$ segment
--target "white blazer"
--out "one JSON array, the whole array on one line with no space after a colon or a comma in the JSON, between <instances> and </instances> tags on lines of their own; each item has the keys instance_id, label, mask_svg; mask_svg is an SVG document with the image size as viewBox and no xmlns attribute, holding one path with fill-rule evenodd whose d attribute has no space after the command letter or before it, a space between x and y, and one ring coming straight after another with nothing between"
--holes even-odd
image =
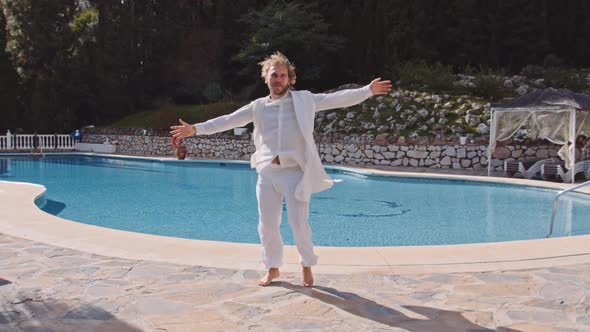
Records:
<instances>
[{"instance_id":1,"label":"white blazer","mask_svg":"<svg viewBox=\"0 0 590 332\"><path fill-rule=\"evenodd\" d=\"M297 159L305 161L302 166L303 176L296 188L295 196L298 200L306 202L310 200L311 194L328 189L333 186L333 181L323 168L316 146L313 136L314 123L316 107L312 93L308 91L291 91L293 101L293 105L296 115L297 121L305 142L305 151L298 151L304 155L299 155ZM257 128L260 128L261 117L261 113L264 108L264 103L266 98L259 98L253 102L254 143L258 152L262 142L262 138ZM257 164L256 153L251 156L251 167L255 168Z\"/></svg>"},{"instance_id":2,"label":"white blazer","mask_svg":"<svg viewBox=\"0 0 590 332\"><path fill-rule=\"evenodd\" d=\"M291 91L294 109L297 121L305 142L305 151L298 151L300 154L298 160L303 160L305 165L301 165L303 173L302 179L296 188L295 198L306 203L310 200L311 194L328 189L333 186L333 181L323 168L313 136L315 113L322 110L347 107L357 104L372 96L369 84L364 88L343 90L328 94L313 94L308 91ZM262 137L259 131L262 111L265 106L265 97L254 100L233 113L209 120L204 123L195 124L197 135L206 135L227 130L236 127L245 125L250 122L254 123L253 141L258 152L262 144ZM250 158L252 168L256 168L257 162L257 151Z\"/></svg>"}]
</instances>

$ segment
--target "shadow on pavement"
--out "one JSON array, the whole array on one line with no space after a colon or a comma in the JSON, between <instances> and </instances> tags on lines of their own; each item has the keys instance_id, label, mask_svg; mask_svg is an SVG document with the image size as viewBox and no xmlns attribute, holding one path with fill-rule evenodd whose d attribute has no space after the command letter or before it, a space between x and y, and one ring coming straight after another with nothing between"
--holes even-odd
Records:
<instances>
[{"instance_id":1,"label":"shadow on pavement","mask_svg":"<svg viewBox=\"0 0 590 332\"><path fill-rule=\"evenodd\" d=\"M472 332L487 331L496 331L473 323L465 318L460 312L421 306L401 306L404 308L427 318L419 319L408 316L401 312L350 292L342 292L330 287L316 286L312 288L308 288L291 284L287 282L277 282L270 285L285 288L302 294L336 307L351 314L383 324L393 327L397 327L410 331L435 331L439 332L446 331L468 331ZM501 328L497 331L515 332L518 330L505 328Z\"/></svg>"}]
</instances>

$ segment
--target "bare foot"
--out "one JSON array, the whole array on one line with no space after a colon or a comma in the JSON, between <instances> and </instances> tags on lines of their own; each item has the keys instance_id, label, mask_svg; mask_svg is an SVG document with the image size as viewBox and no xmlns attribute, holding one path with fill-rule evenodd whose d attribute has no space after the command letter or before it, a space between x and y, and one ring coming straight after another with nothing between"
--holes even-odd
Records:
<instances>
[{"instance_id":1,"label":"bare foot","mask_svg":"<svg viewBox=\"0 0 590 332\"><path fill-rule=\"evenodd\" d=\"M280 275L279 269L277 268L271 268L266 274L265 276L258 281L258 285L261 286L266 286L270 285L273 280L274 279L279 277Z\"/></svg>"},{"instance_id":2,"label":"bare foot","mask_svg":"<svg viewBox=\"0 0 590 332\"><path fill-rule=\"evenodd\" d=\"M312 267L303 267L303 286L308 287L312 287L314 282L312 273L311 268Z\"/></svg>"}]
</instances>

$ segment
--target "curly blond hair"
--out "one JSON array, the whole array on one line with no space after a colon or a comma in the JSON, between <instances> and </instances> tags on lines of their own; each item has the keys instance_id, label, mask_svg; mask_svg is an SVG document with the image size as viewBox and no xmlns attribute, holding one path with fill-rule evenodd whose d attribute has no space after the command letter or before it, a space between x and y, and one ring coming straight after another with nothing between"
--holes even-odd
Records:
<instances>
[{"instance_id":1,"label":"curly blond hair","mask_svg":"<svg viewBox=\"0 0 590 332\"><path fill-rule=\"evenodd\" d=\"M288 59L285 55L278 51L267 57L261 62L258 63L261 67L261 76L267 84L267 78L268 72L272 66L282 65L286 66L288 70L289 80L289 85L294 86L296 79L295 67Z\"/></svg>"}]
</instances>

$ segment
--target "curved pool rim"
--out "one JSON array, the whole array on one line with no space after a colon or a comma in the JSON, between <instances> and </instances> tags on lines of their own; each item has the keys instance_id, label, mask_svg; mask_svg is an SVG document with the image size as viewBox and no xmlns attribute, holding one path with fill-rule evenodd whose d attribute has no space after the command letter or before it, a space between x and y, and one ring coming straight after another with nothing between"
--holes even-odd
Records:
<instances>
[{"instance_id":1,"label":"curved pool rim","mask_svg":"<svg viewBox=\"0 0 590 332\"><path fill-rule=\"evenodd\" d=\"M186 239L131 232L95 226L61 218L44 212L36 206L35 201L43 197L46 190L42 185L29 183L0 181L0 232L8 235L96 254L138 260L147 260L221 268L262 269L259 245L216 241ZM314 271L321 273L357 273L372 272L381 273L470 272L535 268L584 263L590 263L590 234L556 238L484 243L426 246L384 247L316 247L320 260ZM366 175L439 179L516 185L556 190L572 187L568 184L509 178L393 171L325 165L326 168ZM225 160L191 160L179 161L174 159L89 153L46 153L51 154L94 156L176 163L222 163L249 164L245 161ZM297 253L294 246L286 246L284 271L299 271ZM590 194L590 188L584 188L580 192ZM21 156L31 154L9 154Z\"/></svg>"}]
</instances>

